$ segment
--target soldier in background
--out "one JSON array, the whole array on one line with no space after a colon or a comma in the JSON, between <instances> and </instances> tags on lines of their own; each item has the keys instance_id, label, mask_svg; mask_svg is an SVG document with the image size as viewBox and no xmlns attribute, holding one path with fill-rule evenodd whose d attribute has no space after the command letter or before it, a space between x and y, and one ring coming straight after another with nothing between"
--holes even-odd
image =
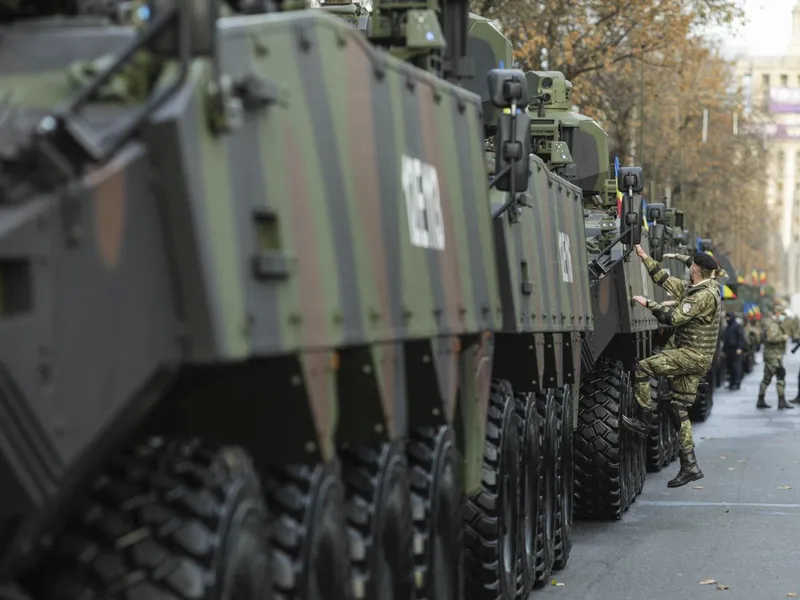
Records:
<instances>
[{"instance_id":1,"label":"soldier in background","mask_svg":"<svg viewBox=\"0 0 800 600\"><path fill-rule=\"evenodd\" d=\"M746 318L745 331L748 342L748 350L754 354L754 363L757 363L757 358L756 354L761 350L761 330L756 324L755 319L751 317Z\"/></svg>"},{"instance_id":2,"label":"soldier in background","mask_svg":"<svg viewBox=\"0 0 800 600\"><path fill-rule=\"evenodd\" d=\"M789 325L784 314L785 306L780 301L776 300L774 305L773 314L767 321L766 325L764 343L764 375L760 387L756 408L772 408L765 400L765 393L774 375L777 379L778 409L793 409L794 407L787 403L785 396L785 378L786 372L782 361L786 350L786 344L789 339L788 331Z\"/></svg>"},{"instance_id":3,"label":"soldier in background","mask_svg":"<svg viewBox=\"0 0 800 600\"><path fill-rule=\"evenodd\" d=\"M742 374L742 356L747 344L746 336L743 329L737 321L734 313L728 312L726 316L727 325L722 335L723 341L723 351L725 356L726 368L729 375L729 390L736 390L740 389Z\"/></svg>"},{"instance_id":4,"label":"soldier in background","mask_svg":"<svg viewBox=\"0 0 800 600\"><path fill-rule=\"evenodd\" d=\"M636 371L636 400L641 410L639 417L622 416L623 425L637 435L644 437L648 436L653 411L650 390L650 378L664 376L672 380L673 388L668 409L669 417L680 426L680 470L677 476L668 483L668 487L683 486L704 476L697 464L688 409L695 401L700 379L709 371L715 355L720 331L721 305L720 285L715 278L726 276L713 257L700 251L692 259L689 282L670 276L660 263L648 256L641 246L636 245L636 252L643 261L653 281L677 298L677 306L667 306L640 296L634 296L633 300L649 309L660 323L674 328L673 342L669 348L639 362Z\"/></svg>"},{"instance_id":5,"label":"soldier in background","mask_svg":"<svg viewBox=\"0 0 800 600\"><path fill-rule=\"evenodd\" d=\"M791 319L791 330L792 344L800 344L800 318L795 314ZM791 403L800 404L800 369L798 375L798 389L797 396L790 401Z\"/></svg>"}]
</instances>

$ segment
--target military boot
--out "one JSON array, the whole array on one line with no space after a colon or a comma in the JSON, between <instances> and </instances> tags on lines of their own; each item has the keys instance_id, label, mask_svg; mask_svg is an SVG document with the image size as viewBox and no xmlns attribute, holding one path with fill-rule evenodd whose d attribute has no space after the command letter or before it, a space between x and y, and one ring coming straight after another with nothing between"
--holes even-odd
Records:
<instances>
[{"instance_id":1,"label":"military boot","mask_svg":"<svg viewBox=\"0 0 800 600\"><path fill-rule=\"evenodd\" d=\"M694 449L687 451L682 449L679 452L680 468L679 472L675 478L669 481L667 485L671 488L680 487L694 481L701 479L704 475L697 465Z\"/></svg>"},{"instance_id":2,"label":"military boot","mask_svg":"<svg viewBox=\"0 0 800 600\"><path fill-rule=\"evenodd\" d=\"M638 436L646 438L649 434L651 423L652 423L653 411L651 410L641 409L641 417L629 417L626 415L622 415L622 422L625 428Z\"/></svg>"},{"instance_id":3,"label":"military boot","mask_svg":"<svg viewBox=\"0 0 800 600\"><path fill-rule=\"evenodd\" d=\"M778 409L794 409L794 406L793 406L786 401L785 395L781 395L780 394L779 399Z\"/></svg>"},{"instance_id":4,"label":"military boot","mask_svg":"<svg viewBox=\"0 0 800 600\"><path fill-rule=\"evenodd\" d=\"M756 408L760 409L764 409L764 408L768 409L772 406L766 403L763 395L759 395L758 400L756 407Z\"/></svg>"},{"instance_id":5,"label":"military boot","mask_svg":"<svg viewBox=\"0 0 800 600\"><path fill-rule=\"evenodd\" d=\"M798 392L798 394L796 397L789 401L791 403L800 404L800 392Z\"/></svg>"}]
</instances>

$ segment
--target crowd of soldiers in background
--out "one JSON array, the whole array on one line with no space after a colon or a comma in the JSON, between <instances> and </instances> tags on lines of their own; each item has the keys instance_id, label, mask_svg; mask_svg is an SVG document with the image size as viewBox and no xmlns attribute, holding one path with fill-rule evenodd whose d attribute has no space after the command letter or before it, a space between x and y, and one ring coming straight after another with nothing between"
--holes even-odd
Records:
<instances>
[{"instance_id":1,"label":"crowd of soldiers in background","mask_svg":"<svg viewBox=\"0 0 800 600\"><path fill-rule=\"evenodd\" d=\"M720 371L720 380L727 375L729 390L739 390L743 376L752 372L754 366L759 363L757 355L763 350L763 357L765 364L765 376L762 382L757 407L762 408L771 408L763 400L764 392L775 375L777 379L779 400L783 397L785 385L785 372L782 361L786 348L786 343L791 340L793 353L800 344L800 317L794 314L782 300L775 300L773 311L762 318L727 312L726 324L720 339L720 360L716 366ZM798 388L794 397L790 402L800 405L800 372L798 378ZM780 403L782 408L793 408L784 401Z\"/></svg>"}]
</instances>

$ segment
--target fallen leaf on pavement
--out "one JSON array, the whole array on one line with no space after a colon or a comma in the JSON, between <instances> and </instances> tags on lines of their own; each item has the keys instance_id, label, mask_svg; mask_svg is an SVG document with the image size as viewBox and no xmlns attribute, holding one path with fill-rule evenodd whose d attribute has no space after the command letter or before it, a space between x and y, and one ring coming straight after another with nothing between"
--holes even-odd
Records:
<instances>
[{"instance_id":1,"label":"fallen leaf on pavement","mask_svg":"<svg viewBox=\"0 0 800 600\"><path fill-rule=\"evenodd\" d=\"M723 460L727 458L726 456L720 456L719 458Z\"/></svg>"},{"instance_id":2,"label":"fallen leaf on pavement","mask_svg":"<svg viewBox=\"0 0 800 600\"><path fill-rule=\"evenodd\" d=\"M748 463L749 461L745 459L743 460L739 460L738 463Z\"/></svg>"},{"instance_id":3,"label":"fallen leaf on pavement","mask_svg":"<svg viewBox=\"0 0 800 600\"><path fill-rule=\"evenodd\" d=\"M784 490L788 490L792 489L792 486L786 485L782 485L781 487L780 485L778 489Z\"/></svg>"},{"instance_id":4,"label":"fallen leaf on pavement","mask_svg":"<svg viewBox=\"0 0 800 600\"><path fill-rule=\"evenodd\" d=\"M693 489L705 489L703 488L705 487L697 485L699 486L693 486Z\"/></svg>"},{"instance_id":5,"label":"fallen leaf on pavement","mask_svg":"<svg viewBox=\"0 0 800 600\"><path fill-rule=\"evenodd\" d=\"M551 585L556 586L565 586L565 583L559 582L555 579L551 580Z\"/></svg>"},{"instance_id":6,"label":"fallen leaf on pavement","mask_svg":"<svg viewBox=\"0 0 800 600\"><path fill-rule=\"evenodd\" d=\"M728 590L729 588L729 586L722 584L716 584L717 591L718 590Z\"/></svg>"},{"instance_id":7,"label":"fallen leaf on pavement","mask_svg":"<svg viewBox=\"0 0 800 600\"><path fill-rule=\"evenodd\" d=\"M789 592L788 594L787 592L787 597L798 597L798 593L794 592Z\"/></svg>"},{"instance_id":8,"label":"fallen leaf on pavement","mask_svg":"<svg viewBox=\"0 0 800 600\"><path fill-rule=\"evenodd\" d=\"M729 467L728 470L731 471L735 471L736 469L737 468Z\"/></svg>"},{"instance_id":9,"label":"fallen leaf on pavement","mask_svg":"<svg viewBox=\"0 0 800 600\"><path fill-rule=\"evenodd\" d=\"M718 583L713 579L707 579L702 581L698 583L700 583L700 585L709 585Z\"/></svg>"}]
</instances>

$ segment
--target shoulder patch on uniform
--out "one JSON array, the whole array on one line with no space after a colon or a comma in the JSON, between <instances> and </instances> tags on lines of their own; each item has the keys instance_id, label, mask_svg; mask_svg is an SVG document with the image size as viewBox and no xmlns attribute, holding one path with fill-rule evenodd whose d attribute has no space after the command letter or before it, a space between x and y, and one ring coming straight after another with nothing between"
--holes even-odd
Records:
<instances>
[{"instance_id":1,"label":"shoulder patch on uniform","mask_svg":"<svg viewBox=\"0 0 800 600\"><path fill-rule=\"evenodd\" d=\"M692 307L692 304L688 302L684 302L681 308L683 313L688 315Z\"/></svg>"}]
</instances>

